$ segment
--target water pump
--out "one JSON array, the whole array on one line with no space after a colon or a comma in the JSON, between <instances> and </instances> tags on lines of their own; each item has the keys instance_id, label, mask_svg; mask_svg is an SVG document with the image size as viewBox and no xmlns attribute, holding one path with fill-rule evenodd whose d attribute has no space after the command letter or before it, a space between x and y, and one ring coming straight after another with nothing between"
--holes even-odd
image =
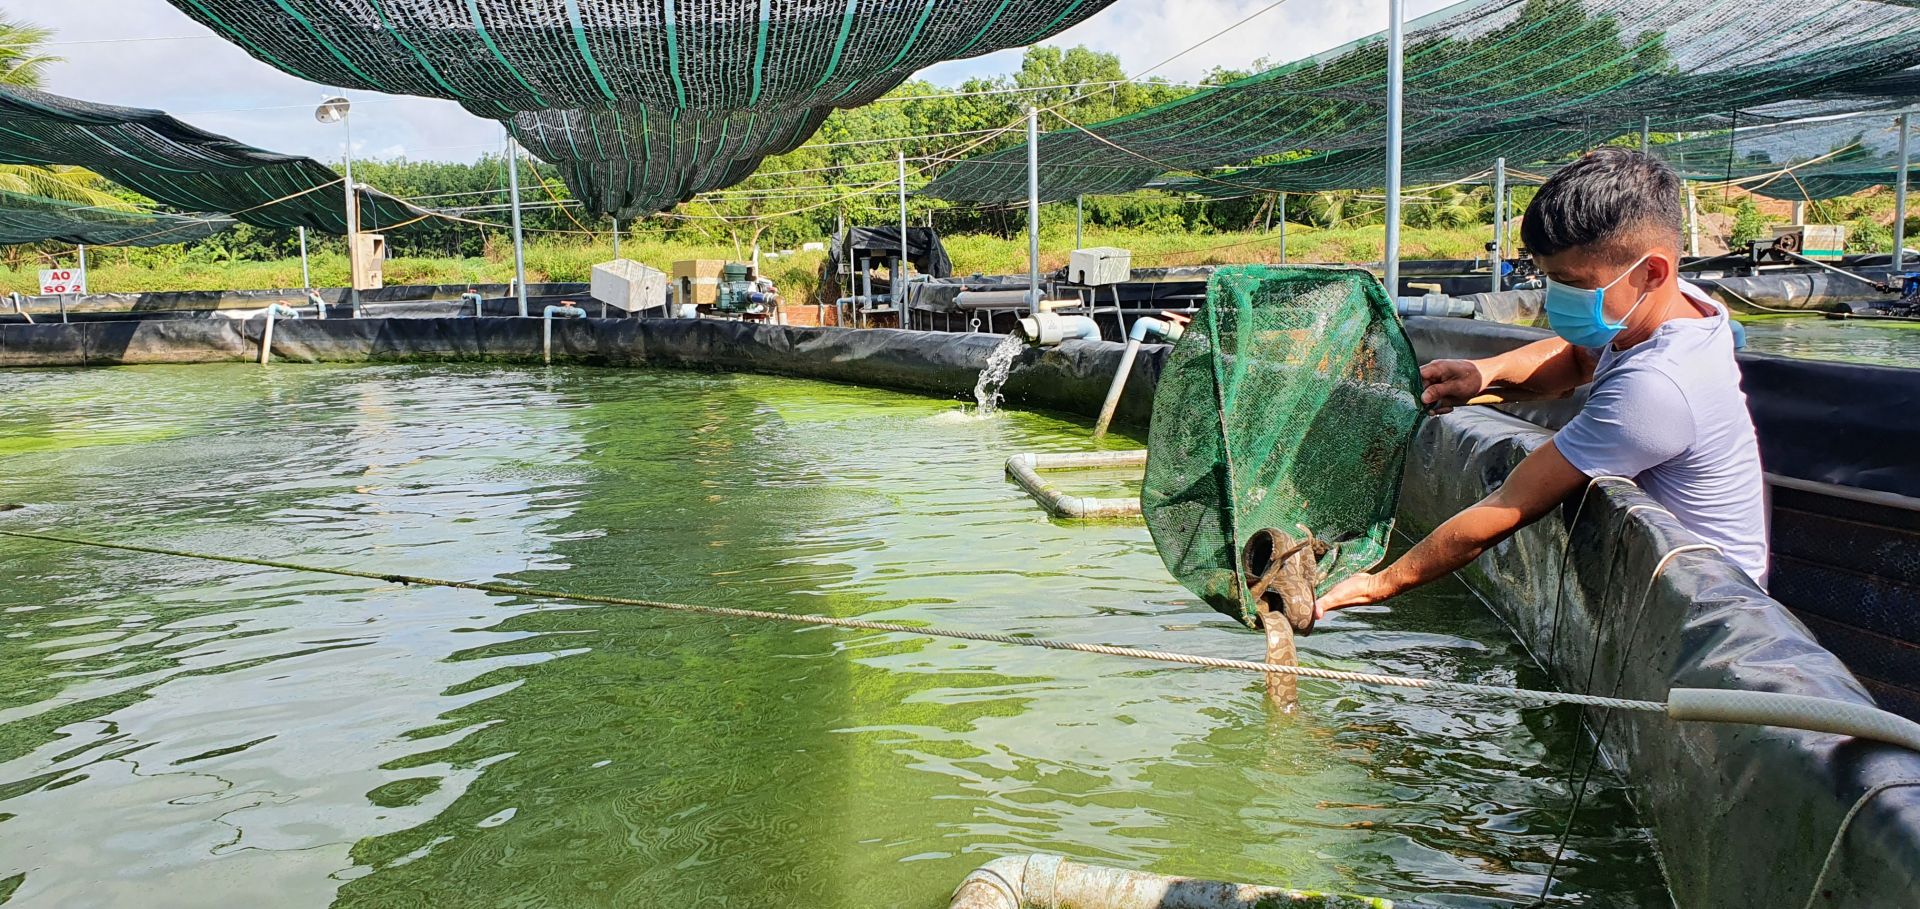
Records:
<instances>
[{"instance_id":1,"label":"water pump","mask_svg":"<svg viewBox=\"0 0 1920 909\"><path fill-rule=\"evenodd\" d=\"M720 312L741 315L763 315L779 304L779 297L772 280L754 277L749 266L730 262L722 268L714 310Z\"/></svg>"}]
</instances>

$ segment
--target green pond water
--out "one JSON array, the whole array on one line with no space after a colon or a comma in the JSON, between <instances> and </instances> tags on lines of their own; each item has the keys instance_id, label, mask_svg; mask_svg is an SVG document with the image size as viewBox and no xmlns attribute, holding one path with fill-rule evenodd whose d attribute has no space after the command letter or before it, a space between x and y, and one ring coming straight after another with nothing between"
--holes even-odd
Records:
<instances>
[{"instance_id":1,"label":"green pond water","mask_svg":"<svg viewBox=\"0 0 1920 909\"><path fill-rule=\"evenodd\" d=\"M1743 317L1749 350L1800 358L1889 366L1920 367L1920 323L1894 322L1871 323L1863 320L1831 320L1820 317L1763 315Z\"/></svg>"},{"instance_id":2,"label":"green pond water","mask_svg":"<svg viewBox=\"0 0 1920 909\"><path fill-rule=\"evenodd\" d=\"M940 907L967 871L999 855L1046 851L1124 867L1387 896L1425 906L1513 906L1532 900L1566 818L1575 713L1303 682L1304 714L1273 716L1256 677L998 645L704 618L350 579L0 539L0 901L19 906L380 906ZM617 370L476 367L239 365L9 372L0 411L0 502L28 503L0 525L330 565L1251 657L1261 640L1201 606L1168 578L1142 525L1049 522L1001 473L1009 453L1086 449L1085 424L1017 411L977 420L950 401L765 377ZM1457 586L1341 615L1301 644L1307 663L1500 684L1544 685L1499 621ZM1576 818L1557 892L1589 908L1669 906L1646 832L1603 772ZM1088 477L1092 489L1126 488L1125 476Z\"/></svg>"}]
</instances>

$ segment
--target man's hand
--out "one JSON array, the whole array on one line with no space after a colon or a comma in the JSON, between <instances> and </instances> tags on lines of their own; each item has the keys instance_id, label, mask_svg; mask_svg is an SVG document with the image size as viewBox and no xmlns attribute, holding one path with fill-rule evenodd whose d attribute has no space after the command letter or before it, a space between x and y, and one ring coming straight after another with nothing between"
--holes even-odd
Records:
<instances>
[{"instance_id":1,"label":"man's hand","mask_svg":"<svg viewBox=\"0 0 1920 909\"><path fill-rule=\"evenodd\" d=\"M1315 602L1316 620L1323 618L1332 610L1359 605L1367 605L1385 600L1391 593L1378 575L1362 572L1351 576L1337 583Z\"/></svg>"},{"instance_id":2,"label":"man's hand","mask_svg":"<svg viewBox=\"0 0 1920 909\"><path fill-rule=\"evenodd\" d=\"M1442 359L1431 361L1420 368L1420 375L1426 387L1422 395L1422 403L1428 406L1432 414L1445 414L1485 391L1489 384L1487 378L1476 361L1460 359Z\"/></svg>"}]
</instances>

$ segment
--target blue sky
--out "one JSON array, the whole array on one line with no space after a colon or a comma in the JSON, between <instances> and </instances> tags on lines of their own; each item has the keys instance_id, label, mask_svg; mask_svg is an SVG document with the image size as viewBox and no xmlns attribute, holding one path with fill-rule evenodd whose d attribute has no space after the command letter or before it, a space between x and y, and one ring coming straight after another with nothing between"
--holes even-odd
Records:
<instances>
[{"instance_id":1,"label":"blue sky","mask_svg":"<svg viewBox=\"0 0 1920 909\"><path fill-rule=\"evenodd\" d=\"M217 37L163 0L0 0L6 14L57 30L51 50L67 60L49 70L48 89L82 99L165 110L194 125L268 149L338 160L344 139L341 127L316 124L310 112L330 91L325 87L278 72ZM1153 73L1177 80L1193 79L1214 65L1241 67L1263 55L1279 61L1307 55L1382 29L1387 0L1285 0L1279 6ZM1046 43L1067 46L1080 44L1118 54L1129 73L1144 70L1273 2L1269 0L1118 0L1110 8ZM501 147L500 125L471 115L452 102L358 91L345 93L354 101L353 136L356 156L466 161ZM973 76L1007 72L1018 65L1019 49L931 67L920 75L939 84L953 84ZM1410 18L1443 5L1439 0L1409 0Z\"/></svg>"}]
</instances>

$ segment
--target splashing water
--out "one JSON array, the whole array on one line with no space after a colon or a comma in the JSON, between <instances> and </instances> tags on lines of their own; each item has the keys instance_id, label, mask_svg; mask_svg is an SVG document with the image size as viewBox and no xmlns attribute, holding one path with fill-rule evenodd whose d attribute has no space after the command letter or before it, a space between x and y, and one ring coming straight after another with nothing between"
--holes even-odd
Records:
<instances>
[{"instance_id":1,"label":"splashing water","mask_svg":"<svg viewBox=\"0 0 1920 909\"><path fill-rule=\"evenodd\" d=\"M1007 379L1012 363L1026 344L1017 334L1008 334L990 354L979 376L973 393L978 405L978 417L992 416L1002 398L999 391Z\"/></svg>"}]
</instances>

